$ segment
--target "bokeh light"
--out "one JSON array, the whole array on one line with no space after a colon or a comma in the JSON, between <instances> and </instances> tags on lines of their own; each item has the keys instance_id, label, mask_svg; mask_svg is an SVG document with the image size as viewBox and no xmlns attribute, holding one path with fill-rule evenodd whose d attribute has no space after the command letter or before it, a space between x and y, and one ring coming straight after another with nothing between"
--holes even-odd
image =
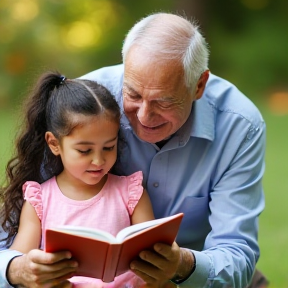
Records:
<instances>
[{"instance_id":1,"label":"bokeh light","mask_svg":"<svg viewBox=\"0 0 288 288\"><path fill-rule=\"evenodd\" d=\"M83 21L75 21L69 26L67 30L64 30L64 33L63 33L66 44L67 44L74 47L81 48L85 48L96 44L101 36L102 32L100 27L94 25L93 27L90 23Z\"/></svg>"},{"instance_id":2,"label":"bokeh light","mask_svg":"<svg viewBox=\"0 0 288 288\"><path fill-rule=\"evenodd\" d=\"M12 52L8 54L7 54L5 58L5 69L9 74L14 75L19 74L24 71L26 64L26 57L24 53L20 52Z\"/></svg>"},{"instance_id":3,"label":"bokeh light","mask_svg":"<svg viewBox=\"0 0 288 288\"><path fill-rule=\"evenodd\" d=\"M268 99L268 105L270 110L275 114L280 115L284 115L288 114L288 91L279 91L281 92L276 92L270 95L270 96Z\"/></svg>"},{"instance_id":4,"label":"bokeh light","mask_svg":"<svg viewBox=\"0 0 288 288\"><path fill-rule=\"evenodd\" d=\"M29 21L30 21L36 17L38 15L39 11L39 7L37 2L33 0L18 0L20 1L15 1L11 3L11 15L15 20L24 22Z\"/></svg>"}]
</instances>

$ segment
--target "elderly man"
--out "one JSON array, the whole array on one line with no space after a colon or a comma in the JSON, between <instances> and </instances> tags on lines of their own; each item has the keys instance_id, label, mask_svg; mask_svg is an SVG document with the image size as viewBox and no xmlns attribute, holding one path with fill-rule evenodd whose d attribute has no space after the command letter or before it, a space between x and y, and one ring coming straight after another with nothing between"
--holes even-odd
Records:
<instances>
[{"instance_id":1,"label":"elderly man","mask_svg":"<svg viewBox=\"0 0 288 288\"><path fill-rule=\"evenodd\" d=\"M176 242L171 247L160 243L155 244L154 251L141 251L139 260L131 262L131 269L152 287L163 287L172 282L181 287L245 287L250 283L259 255L259 247L257 242L258 224L258 217L264 208L264 199L262 185L264 169L265 137L265 124L257 108L232 84L210 73L208 69L208 52L207 45L196 25L177 15L162 13L156 13L141 20L128 33L123 46L123 64L97 70L80 78L97 81L107 87L115 96L123 112L121 133L126 142L120 150L120 159L114 168L116 174L125 175L140 170L144 173L144 186L148 189L156 218L184 212L184 217ZM76 268L68 252L48 254L36 249L20 257L17 251L4 250L0 256L1 270L4 284L6 274L11 284L21 284L30 287L51 287L72 275ZM51 270L44 272L40 263L51 262Z\"/></svg>"}]
</instances>

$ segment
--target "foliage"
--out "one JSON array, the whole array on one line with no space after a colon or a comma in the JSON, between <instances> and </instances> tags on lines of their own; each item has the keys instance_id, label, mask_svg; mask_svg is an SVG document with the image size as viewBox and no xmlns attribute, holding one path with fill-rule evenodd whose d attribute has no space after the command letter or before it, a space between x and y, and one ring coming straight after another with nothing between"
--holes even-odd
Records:
<instances>
[{"instance_id":1,"label":"foliage","mask_svg":"<svg viewBox=\"0 0 288 288\"><path fill-rule=\"evenodd\" d=\"M288 50L288 36L287 32L288 22L287 16L288 10L288 1L282 0L244 0L238 1L222 0L220 1L210 1L207 10L209 17L206 24L207 29L206 33L211 49L211 60L210 65L214 71L238 86L252 99L269 97L269 93L283 90L288 91L287 77L288 73L288 58L286 54Z\"/></svg>"},{"instance_id":2,"label":"foliage","mask_svg":"<svg viewBox=\"0 0 288 288\"><path fill-rule=\"evenodd\" d=\"M158 1L156 6L152 0L141 2L128 1L129 7L124 1L108 0L63 0L59 1L53 0L42 1L38 0L1 0L0 5L0 17L1 21L0 28L0 60L3 66L0 72L0 107L14 104L22 98L27 88L34 80L37 75L47 69L58 70L70 78L77 77L105 65L110 65L121 62L121 47L125 34L135 21L154 10L167 9L171 6L171 1Z\"/></svg>"}]
</instances>

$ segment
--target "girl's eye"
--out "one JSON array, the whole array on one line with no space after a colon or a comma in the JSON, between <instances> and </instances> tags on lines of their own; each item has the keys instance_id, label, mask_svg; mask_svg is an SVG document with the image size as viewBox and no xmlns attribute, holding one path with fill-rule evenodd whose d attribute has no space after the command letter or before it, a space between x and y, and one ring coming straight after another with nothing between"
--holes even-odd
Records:
<instances>
[{"instance_id":1,"label":"girl's eye","mask_svg":"<svg viewBox=\"0 0 288 288\"><path fill-rule=\"evenodd\" d=\"M108 151L112 151L114 149L115 145L111 146L113 147L104 147L103 150Z\"/></svg>"},{"instance_id":2,"label":"girl's eye","mask_svg":"<svg viewBox=\"0 0 288 288\"><path fill-rule=\"evenodd\" d=\"M87 154L92 150L90 149L86 150L76 150L81 154Z\"/></svg>"}]
</instances>

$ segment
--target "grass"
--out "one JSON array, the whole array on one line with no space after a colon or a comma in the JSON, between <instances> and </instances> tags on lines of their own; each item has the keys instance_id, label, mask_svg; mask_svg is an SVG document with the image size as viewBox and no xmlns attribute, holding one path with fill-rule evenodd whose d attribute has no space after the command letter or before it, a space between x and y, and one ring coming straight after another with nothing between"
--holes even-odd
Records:
<instances>
[{"instance_id":1,"label":"grass","mask_svg":"<svg viewBox=\"0 0 288 288\"><path fill-rule=\"evenodd\" d=\"M16 126L17 118L15 110L9 109L0 109L0 140L1 138L0 145L0 181L1 185L3 183L2 178L3 180L5 172L5 167L7 163L11 156L13 149L14 141L16 130Z\"/></svg>"},{"instance_id":2,"label":"grass","mask_svg":"<svg viewBox=\"0 0 288 288\"><path fill-rule=\"evenodd\" d=\"M287 206L288 200L288 155L287 151L288 143L287 131L288 123L288 115L276 115L271 112L263 101L262 103L257 103L262 113L267 125L267 141L266 164L266 170L263 182L266 200L266 207L263 213L260 217L260 223L259 242L261 250L261 255L257 266L269 279L271 288L287 288L288 278L288 251L287 247L288 239L288 226L286 222L288 219L288 210ZM11 149L16 128L16 120L13 111L1 109L0 114L0 178L4 177L4 168L11 154Z\"/></svg>"},{"instance_id":3,"label":"grass","mask_svg":"<svg viewBox=\"0 0 288 288\"><path fill-rule=\"evenodd\" d=\"M270 279L270 288L283 288L287 287L288 279L288 251L287 247L288 239L288 226L286 221L288 220L288 211L287 207L288 199L288 155L287 151L288 143L287 133L288 115L278 115L273 114L269 111L267 106L259 105L267 126L267 139L266 162L266 172L263 180L266 202L266 207L260 218L260 223L259 242L261 250L261 255L258 264L258 268Z\"/></svg>"}]
</instances>

